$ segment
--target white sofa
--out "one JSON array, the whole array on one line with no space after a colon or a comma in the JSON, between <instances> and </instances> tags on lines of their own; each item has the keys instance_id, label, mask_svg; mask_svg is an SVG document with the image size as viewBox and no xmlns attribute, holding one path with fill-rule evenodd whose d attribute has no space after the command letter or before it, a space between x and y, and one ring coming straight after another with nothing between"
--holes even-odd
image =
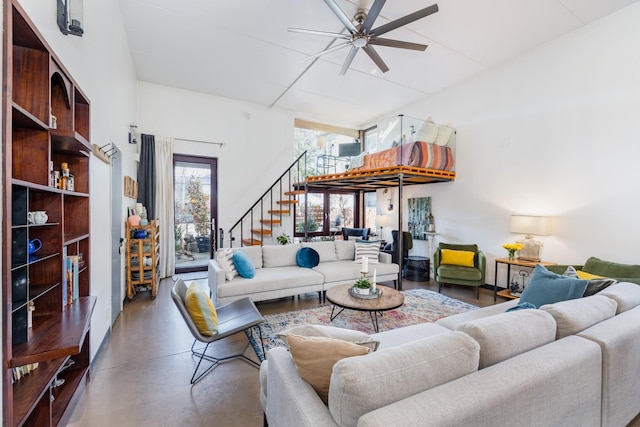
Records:
<instances>
[{"instance_id":1,"label":"white sofa","mask_svg":"<svg viewBox=\"0 0 640 427\"><path fill-rule=\"evenodd\" d=\"M334 365L330 386L328 407L324 405L311 386L299 376L289 352L281 347L271 349L261 367L261 399L268 426L356 426L360 427L419 426L625 426L640 412L640 286L628 283L619 283L594 296L548 305L535 310L521 310L505 313L505 309L516 304L516 300L441 319L434 324L422 324L371 335L381 342L376 353L342 359Z\"/></svg>"},{"instance_id":2,"label":"white sofa","mask_svg":"<svg viewBox=\"0 0 640 427\"><path fill-rule=\"evenodd\" d=\"M250 279L237 276L231 281L226 280L225 273L215 259L209 262L208 271L208 281L212 296L215 305L222 305L249 295L254 301L259 301L285 297L317 291L322 299L322 292L336 285L352 283L360 277L361 264L354 263L355 251L355 242L351 241L336 240L323 242L307 242L295 244L266 246L250 246L234 249L243 251L250 257L255 268L255 276ZM391 262L391 254L379 253L379 264L369 263L369 276L376 270L377 282L398 281L399 266ZM320 257L320 262L316 267L310 268L299 267L296 262L296 254L301 247L310 247L317 251Z\"/></svg>"}]
</instances>

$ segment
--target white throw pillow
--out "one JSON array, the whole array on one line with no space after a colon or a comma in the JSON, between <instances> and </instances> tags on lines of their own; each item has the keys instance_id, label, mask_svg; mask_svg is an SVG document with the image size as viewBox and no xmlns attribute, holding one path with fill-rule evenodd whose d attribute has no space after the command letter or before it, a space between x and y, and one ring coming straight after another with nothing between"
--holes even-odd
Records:
<instances>
[{"instance_id":1,"label":"white throw pillow","mask_svg":"<svg viewBox=\"0 0 640 427\"><path fill-rule=\"evenodd\" d=\"M227 281L232 281L238 273L234 263L232 259L234 251L230 248L223 248L219 249L216 255L216 260L222 269L225 273L225 277Z\"/></svg>"},{"instance_id":2,"label":"white throw pillow","mask_svg":"<svg viewBox=\"0 0 640 427\"><path fill-rule=\"evenodd\" d=\"M438 132L438 127L433 121L429 120L416 132L415 139L416 141L420 141L428 143L433 143L436 139Z\"/></svg>"},{"instance_id":3,"label":"white throw pillow","mask_svg":"<svg viewBox=\"0 0 640 427\"><path fill-rule=\"evenodd\" d=\"M437 136L435 140L435 144L440 146L444 146L448 143L453 132L453 128L450 127L446 125L441 125L439 126L438 127L438 131Z\"/></svg>"}]
</instances>

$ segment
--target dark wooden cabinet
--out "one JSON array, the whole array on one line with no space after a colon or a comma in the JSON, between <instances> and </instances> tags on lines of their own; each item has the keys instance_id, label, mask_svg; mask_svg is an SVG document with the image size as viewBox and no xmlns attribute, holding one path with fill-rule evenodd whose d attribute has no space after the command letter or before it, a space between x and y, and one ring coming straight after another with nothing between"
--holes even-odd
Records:
<instances>
[{"instance_id":1,"label":"dark wooden cabinet","mask_svg":"<svg viewBox=\"0 0 640 427\"><path fill-rule=\"evenodd\" d=\"M4 11L3 106L3 238L2 259L4 319L3 324L3 426L38 426L57 425L65 419L65 412L83 389L88 376L90 357L89 341L90 319L97 298L90 296L90 227L89 160L92 150L90 142L90 103L35 27L17 1L3 0ZM14 369L31 364L39 365L28 374L14 381ZM37 223L29 220L29 212L46 211L46 222ZM64 176L65 186L56 183L54 170ZM67 164L68 174L62 174L62 164Z\"/></svg>"}]
</instances>

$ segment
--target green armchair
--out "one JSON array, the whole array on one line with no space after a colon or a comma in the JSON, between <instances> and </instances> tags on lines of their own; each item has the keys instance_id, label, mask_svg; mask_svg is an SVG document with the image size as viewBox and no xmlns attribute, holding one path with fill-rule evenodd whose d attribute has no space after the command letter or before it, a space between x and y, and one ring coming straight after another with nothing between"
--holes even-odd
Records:
<instances>
[{"instance_id":1,"label":"green armchair","mask_svg":"<svg viewBox=\"0 0 640 427\"><path fill-rule=\"evenodd\" d=\"M470 286L475 288L475 297L479 298L479 287L485 284L486 258L483 252L479 250L477 244L456 244L440 243L433 256L435 281L438 283L438 292L440 292L443 284ZM442 263L442 250L444 249L459 251L468 251L474 253L473 260L473 266L466 266L447 263Z\"/></svg>"}]
</instances>

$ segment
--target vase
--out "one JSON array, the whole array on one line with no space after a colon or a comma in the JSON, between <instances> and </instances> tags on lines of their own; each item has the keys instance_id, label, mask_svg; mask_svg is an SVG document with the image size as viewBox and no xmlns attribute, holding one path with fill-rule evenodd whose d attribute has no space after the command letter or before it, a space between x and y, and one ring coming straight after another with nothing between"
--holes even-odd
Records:
<instances>
[{"instance_id":1,"label":"vase","mask_svg":"<svg viewBox=\"0 0 640 427\"><path fill-rule=\"evenodd\" d=\"M512 261L515 259L515 250L509 250L508 253L508 258L511 262Z\"/></svg>"}]
</instances>

